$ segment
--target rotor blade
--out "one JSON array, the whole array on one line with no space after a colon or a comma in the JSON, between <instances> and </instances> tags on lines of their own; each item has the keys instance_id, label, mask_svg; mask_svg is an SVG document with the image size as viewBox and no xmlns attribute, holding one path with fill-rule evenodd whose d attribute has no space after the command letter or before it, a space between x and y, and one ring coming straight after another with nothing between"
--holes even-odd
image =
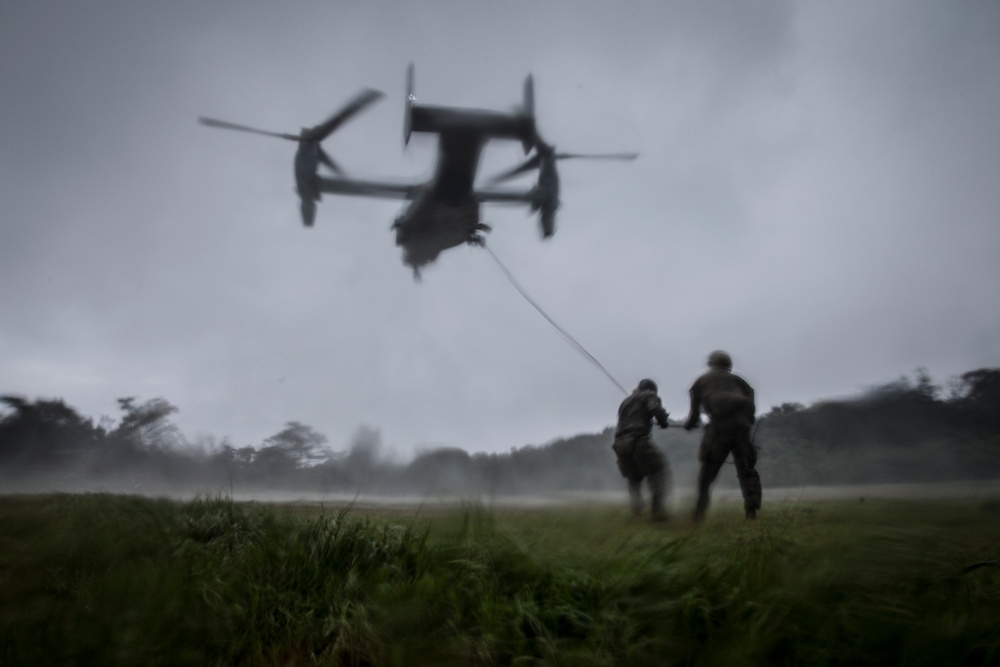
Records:
<instances>
[{"instance_id":1,"label":"rotor blade","mask_svg":"<svg viewBox=\"0 0 1000 667\"><path fill-rule=\"evenodd\" d=\"M241 131L275 137L295 141L300 141L300 136L291 134L271 132L229 122L205 117L199 117L198 119L201 124L211 127Z\"/></svg>"},{"instance_id":2,"label":"rotor blade","mask_svg":"<svg viewBox=\"0 0 1000 667\"><path fill-rule=\"evenodd\" d=\"M555 155L555 159L569 159L574 158L597 159L633 160L638 157L638 153L613 153L591 154L559 153Z\"/></svg>"},{"instance_id":3,"label":"rotor blade","mask_svg":"<svg viewBox=\"0 0 1000 667\"><path fill-rule=\"evenodd\" d=\"M323 141L342 124L372 103L384 95L381 91L370 89L365 89L327 120L309 131L312 136L310 138L316 141Z\"/></svg>"},{"instance_id":4,"label":"rotor blade","mask_svg":"<svg viewBox=\"0 0 1000 667\"><path fill-rule=\"evenodd\" d=\"M318 155L318 159L338 175L345 176L345 173L341 167L319 146Z\"/></svg>"},{"instance_id":5,"label":"rotor blade","mask_svg":"<svg viewBox=\"0 0 1000 667\"><path fill-rule=\"evenodd\" d=\"M487 181L490 183L499 183L510 179L518 175L529 171L538 168L540 161L540 156L536 154L515 168L494 176Z\"/></svg>"}]
</instances>

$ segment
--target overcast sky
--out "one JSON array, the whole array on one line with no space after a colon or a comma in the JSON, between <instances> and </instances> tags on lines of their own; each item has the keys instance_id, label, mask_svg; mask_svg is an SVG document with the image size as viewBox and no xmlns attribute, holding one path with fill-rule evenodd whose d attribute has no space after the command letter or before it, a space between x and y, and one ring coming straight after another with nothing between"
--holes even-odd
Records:
<instances>
[{"instance_id":1,"label":"overcast sky","mask_svg":"<svg viewBox=\"0 0 1000 667\"><path fill-rule=\"evenodd\" d=\"M416 95L420 102L506 110L519 103L524 76L534 74L538 126L545 139L568 151L639 151L635 163L562 162L562 200L556 237L542 243L535 218L519 207L485 206L490 246L536 301L629 388L651 376L674 418L687 414L687 389L712 349L725 348L758 392L758 407L844 396L925 367L936 380L1000 362L1000 8L997 2L752 2L466 1L166 2L8 0L0 5L0 392L65 400L87 416L118 415L116 397L165 398L180 407L176 422L191 440L206 434L254 446L292 420L308 423L342 449L361 425L380 430L386 448L403 456L440 444L492 452L600 430L612 424L623 392L569 347L508 282L486 251L468 246L448 251L415 283L389 230L400 202L326 196L312 230L299 222L290 142L199 126L199 114L287 133L318 123L363 87L380 88L387 96L326 141L327 151L358 177L427 178L437 150L433 137L419 136L401 146L405 66L416 65ZM480 172L498 172L524 158L518 143L492 143Z\"/></svg>"}]
</instances>

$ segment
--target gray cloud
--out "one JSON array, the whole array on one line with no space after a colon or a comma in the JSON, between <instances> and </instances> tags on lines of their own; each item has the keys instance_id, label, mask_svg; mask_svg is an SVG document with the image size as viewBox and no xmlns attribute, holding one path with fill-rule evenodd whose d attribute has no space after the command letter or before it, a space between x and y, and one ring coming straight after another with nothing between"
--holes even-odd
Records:
<instances>
[{"instance_id":1,"label":"gray cloud","mask_svg":"<svg viewBox=\"0 0 1000 667\"><path fill-rule=\"evenodd\" d=\"M0 330L2 391L61 397L89 414L112 413L119 395L163 396L178 404L181 428L257 443L291 419L309 423L340 447L362 423L380 429L389 447L404 451L432 442L492 451L603 427L612 422L620 391L574 353L512 288L481 249L451 250L414 285L387 228L400 206L393 203L327 197L314 230L300 228L293 189L290 144L202 128L194 118L206 114L284 132L317 122L363 85L381 88L388 97L328 141L330 152L358 175L420 178L432 168L434 144L419 137L401 150L403 71L415 61L420 100L503 109L519 102L524 75L535 74L538 123L546 138L568 151L640 150L635 164L565 163L558 235L542 244L533 218L519 208L486 208L492 247L536 299L627 386L647 375L657 378L669 410L684 413L687 387L710 349L726 347L759 390L761 406L844 394L925 366L936 378L1000 362L1000 319L991 293L998 282L1000 118L1000 14L992 3L634 3L625 8L597 0L585 3L325 3L259 4L8 3L0 12ZM519 146L495 144L483 162L487 174L520 159Z\"/></svg>"}]
</instances>

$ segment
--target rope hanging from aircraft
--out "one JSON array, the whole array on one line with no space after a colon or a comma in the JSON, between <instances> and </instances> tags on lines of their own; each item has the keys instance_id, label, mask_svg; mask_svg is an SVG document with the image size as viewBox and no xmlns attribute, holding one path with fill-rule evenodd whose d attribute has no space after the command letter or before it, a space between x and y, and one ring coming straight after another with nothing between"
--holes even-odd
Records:
<instances>
[{"instance_id":1,"label":"rope hanging from aircraft","mask_svg":"<svg viewBox=\"0 0 1000 667\"><path fill-rule=\"evenodd\" d=\"M557 331L566 342L586 359L602 371L605 376L626 395L630 394L593 355L570 334L551 318L537 302L531 298L526 291L487 244L483 242L482 247L486 249L508 280L517 290L525 300L537 310Z\"/></svg>"}]
</instances>

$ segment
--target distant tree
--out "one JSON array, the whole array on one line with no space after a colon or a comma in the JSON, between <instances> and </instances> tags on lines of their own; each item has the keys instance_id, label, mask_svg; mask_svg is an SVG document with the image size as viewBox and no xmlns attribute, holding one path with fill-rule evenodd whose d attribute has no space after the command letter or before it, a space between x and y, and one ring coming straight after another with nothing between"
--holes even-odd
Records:
<instances>
[{"instance_id":1,"label":"distant tree","mask_svg":"<svg viewBox=\"0 0 1000 667\"><path fill-rule=\"evenodd\" d=\"M925 368L918 368L913 379L904 375L895 381L872 387L861 396L858 401L880 404L907 404L914 405L921 404L925 405L937 401L941 391L940 387L935 384Z\"/></svg>"},{"instance_id":2,"label":"distant tree","mask_svg":"<svg viewBox=\"0 0 1000 667\"><path fill-rule=\"evenodd\" d=\"M251 465L251 469L257 479L262 480L269 477L272 481L289 476L298 468L298 460L286 449L278 445L264 446L256 451Z\"/></svg>"},{"instance_id":3,"label":"distant tree","mask_svg":"<svg viewBox=\"0 0 1000 667\"><path fill-rule=\"evenodd\" d=\"M252 464L256 451L253 447L234 448L226 440L212 457L213 461L230 470L245 470Z\"/></svg>"},{"instance_id":4,"label":"distant tree","mask_svg":"<svg viewBox=\"0 0 1000 667\"><path fill-rule=\"evenodd\" d=\"M99 435L91 420L83 417L61 399L30 401L22 397L8 395L0 397L0 403L8 408L0 415L0 460L9 465L38 467L65 464L68 460L92 449L97 443Z\"/></svg>"},{"instance_id":5,"label":"distant tree","mask_svg":"<svg viewBox=\"0 0 1000 667\"><path fill-rule=\"evenodd\" d=\"M234 459L235 464L242 469L248 468L253 462L256 455L256 449L250 446L246 446L235 450Z\"/></svg>"},{"instance_id":6,"label":"distant tree","mask_svg":"<svg viewBox=\"0 0 1000 667\"><path fill-rule=\"evenodd\" d=\"M976 430L996 431L1000 426L1000 368L983 368L962 374L952 394L952 402L960 412L962 418L967 425Z\"/></svg>"},{"instance_id":7,"label":"distant tree","mask_svg":"<svg viewBox=\"0 0 1000 667\"><path fill-rule=\"evenodd\" d=\"M978 405L985 408L1000 409L1000 368L984 368L964 373L960 376L962 385L959 400L971 405Z\"/></svg>"},{"instance_id":8,"label":"distant tree","mask_svg":"<svg viewBox=\"0 0 1000 667\"><path fill-rule=\"evenodd\" d=\"M232 463L238 470L246 472L247 476L257 484L278 485L298 484L303 480L302 470L313 466L327 456L324 444L328 441L325 436L315 431L309 426L296 421L286 422L285 428L264 440L262 447L256 450L248 447L232 450L228 454Z\"/></svg>"},{"instance_id":9,"label":"distant tree","mask_svg":"<svg viewBox=\"0 0 1000 667\"><path fill-rule=\"evenodd\" d=\"M212 454L212 461L228 466L234 463L236 449L229 444L228 440L224 440L218 449Z\"/></svg>"},{"instance_id":10,"label":"distant tree","mask_svg":"<svg viewBox=\"0 0 1000 667\"><path fill-rule=\"evenodd\" d=\"M327 441L326 436L315 431L309 426L296 421L288 422L283 430L265 440L261 453L267 450L275 450L267 456L275 457L279 452L300 467L309 466L327 457L328 453L324 447Z\"/></svg>"},{"instance_id":11,"label":"distant tree","mask_svg":"<svg viewBox=\"0 0 1000 667\"><path fill-rule=\"evenodd\" d=\"M155 398L137 405L135 397L118 398L120 409L125 413L118 425L110 434L114 438L127 442L137 447L164 448L181 444L184 440L179 430L168 418L173 414L178 412L178 408L162 398Z\"/></svg>"},{"instance_id":12,"label":"distant tree","mask_svg":"<svg viewBox=\"0 0 1000 667\"><path fill-rule=\"evenodd\" d=\"M764 415L764 417L777 417L791 414L802 411L806 408L803 404L796 402L785 402L778 406L773 406L769 412Z\"/></svg>"},{"instance_id":13,"label":"distant tree","mask_svg":"<svg viewBox=\"0 0 1000 667\"><path fill-rule=\"evenodd\" d=\"M469 493L479 491L482 486L481 480L470 456L465 450L458 448L440 448L419 454L403 472L408 485L421 492L448 493Z\"/></svg>"},{"instance_id":14,"label":"distant tree","mask_svg":"<svg viewBox=\"0 0 1000 667\"><path fill-rule=\"evenodd\" d=\"M368 475L374 470L378 462L378 457L382 446L380 431L362 425L354 434L349 452L343 461L343 467L357 474Z\"/></svg>"},{"instance_id":15,"label":"distant tree","mask_svg":"<svg viewBox=\"0 0 1000 667\"><path fill-rule=\"evenodd\" d=\"M915 372L915 380L912 385L913 391L918 395L929 401L933 401L937 399L941 392L941 388L934 384L926 368L920 367Z\"/></svg>"}]
</instances>

